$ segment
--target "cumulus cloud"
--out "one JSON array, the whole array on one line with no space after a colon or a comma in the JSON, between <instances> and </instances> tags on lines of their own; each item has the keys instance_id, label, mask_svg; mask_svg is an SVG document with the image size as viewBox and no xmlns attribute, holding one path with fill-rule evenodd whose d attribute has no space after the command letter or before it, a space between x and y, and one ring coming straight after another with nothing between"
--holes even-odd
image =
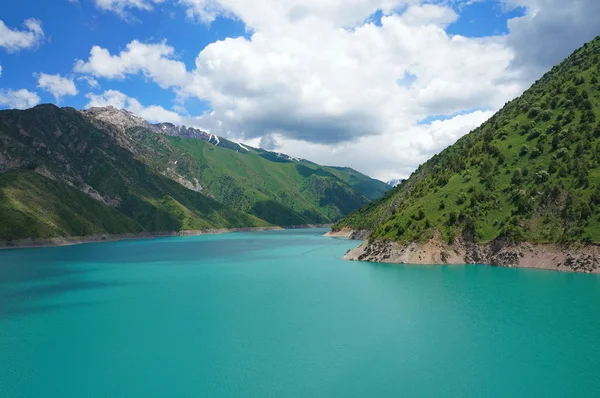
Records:
<instances>
[{"instance_id":1,"label":"cumulus cloud","mask_svg":"<svg viewBox=\"0 0 600 398\"><path fill-rule=\"evenodd\" d=\"M418 3L414 0L330 0L326 1L318 0L258 0L253 2L245 0L179 0L180 4L187 7L188 16L195 17L204 22L210 22L221 14L238 17L249 27L255 29L260 29L265 27L299 22L308 19L317 19L326 24L339 27L351 27L363 22L368 17L378 10L382 11L386 15L401 7L411 3Z\"/></svg>"},{"instance_id":2,"label":"cumulus cloud","mask_svg":"<svg viewBox=\"0 0 600 398\"><path fill-rule=\"evenodd\" d=\"M366 174L385 181L401 177L408 177L418 165L424 163L432 156L453 143L459 138L481 124L493 115L493 111L476 111L468 114L456 116L450 119L442 121L436 121L429 125L415 125L411 127L403 134L397 134L390 132L371 137L362 137L353 141L331 145L303 141L292 139L279 135L275 135L276 146L264 149L275 150L314 161L320 164L331 165L343 165L350 166ZM248 140L249 145L260 146L260 140Z\"/></svg>"},{"instance_id":3,"label":"cumulus cloud","mask_svg":"<svg viewBox=\"0 0 600 398\"><path fill-rule=\"evenodd\" d=\"M394 14L383 18L380 26L369 24L347 29L321 23L319 19L306 19L290 25L281 25L273 32L269 26L254 33L251 38L229 39L209 45L197 56L193 83L181 88L180 94L199 97L210 101L214 112L203 119L213 130L242 132L247 138L275 132L285 137L313 142L328 143L350 141L359 137L391 133L403 135L419 120L431 114L452 114L472 108L497 108L520 91L521 87L514 83L496 80L507 70L513 55L498 37L478 39L447 35L443 27L457 16L450 8L430 5L409 7L402 15ZM415 77L409 85L399 83L407 74Z\"/></svg>"},{"instance_id":4,"label":"cumulus cloud","mask_svg":"<svg viewBox=\"0 0 600 398\"><path fill-rule=\"evenodd\" d=\"M40 103L40 97L34 92L29 91L25 89L15 90L10 90L0 89L0 106L17 109L25 109L30 108Z\"/></svg>"},{"instance_id":5,"label":"cumulus cloud","mask_svg":"<svg viewBox=\"0 0 600 398\"><path fill-rule=\"evenodd\" d=\"M24 21L22 30L9 28L1 19L0 22L0 47L2 47L9 52L13 52L34 47L40 43L44 37L44 33L40 21L32 18Z\"/></svg>"},{"instance_id":6,"label":"cumulus cloud","mask_svg":"<svg viewBox=\"0 0 600 398\"><path fill-rule=\"evenodd\" d=\"M163 88L175 86L183 86L187 83L189 78L187 74L185 65L175 57L175 50L164 42L160 43L147 44L134 40L125 47L127 48L116 55L111 55L109 51L98 46L92 47L88 61L77 60L74 68L75 72L89 74L99 78L124 79L128 75L141 73L152 79Z\"/></svg>"},{"instance_id":7,"label":"cumulus cloud","mask_svg":"<svg viewBox=\"0 0 600 398\"><path fill-rule=\"evenodd\" d=\"M59 74L53 75L41 73L37 75L38 81L38 87L46 91L51 93L55 98L58 103L63 96L73 96L78 94L78 91L75 85L73 80L69 78L63 77Z\"/></svg>"}]
</instances>

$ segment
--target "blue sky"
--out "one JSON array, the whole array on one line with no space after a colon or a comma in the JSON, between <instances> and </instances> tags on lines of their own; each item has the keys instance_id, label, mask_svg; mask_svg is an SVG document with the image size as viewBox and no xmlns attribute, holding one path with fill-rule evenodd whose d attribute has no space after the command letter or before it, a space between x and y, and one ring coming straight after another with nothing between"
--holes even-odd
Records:
<instances>
[{"instance_id":1,"label":"blue sky","mask_svg":"<svg viewBox=\"0 0 600 398\"><path fill-rule=\"evenodd\" d=\"M3 71L0 81L0 87L4 88L36 90L37 81L33 74L42 72L50 74L60 73L64 76L71 74L75 60L87 57L93 45L99 45L113 52L121 51L132 39L148 42L167 40L169 44L177 48L180 59L188 65L193 65L195 57L207 44L227 38L246 35L245 26L241 21L229 18L220 18L210 25L186 21L184 9L172 4L161 5L156 12L131 12L137 21L123 19L113 12L97 10L93 1L82 0L74 4L66 0L20 0L16 7L4 7L0 12L0 19L11 28L19 28L25 19L34 18L42 21L46 39L35 48L10 54L5 51L0 51L0 61ZM139 76L120 81L102 82L103 87L116 89L135 94L141 101L146 100L171 108L173 97L153 84L148 84L143 77ZM88 88L83 82L76 84L81 88L79 95L66 97L61 101L61 105L83 108L88 101L84 96ZM204 110L208 107L197 101L190 101L189 112ZM37 91L43 102L56 102L51 93Z\"/></svg>"},{"instance_id":2,"label":"blue sky","mask_svg":"<svg viewBox=\"0 0 600 398\"><path fill-rule=\"evenodd\" d=\"M148 119L190 125L254 145L260 145L319 162L353 167L382 179L407 176L418 165L487 119L507 101L516 97L547 70L600 32L596 17L600 12L598 0L353 0L141 0L22 0L0 7L0 108L32 106L39 102L57 102L54 94L58 95L59 105L80 108L109 105L124 107ZM99 82L93 88L84 79Z\"/></svg>"}]
</instances>

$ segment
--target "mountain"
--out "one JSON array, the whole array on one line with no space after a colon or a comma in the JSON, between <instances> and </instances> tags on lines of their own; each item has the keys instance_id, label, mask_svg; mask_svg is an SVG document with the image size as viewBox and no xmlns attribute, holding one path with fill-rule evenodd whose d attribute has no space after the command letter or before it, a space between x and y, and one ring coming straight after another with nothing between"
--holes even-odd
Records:
<instances>
[{"instance_id":1,"label":"mountain","mask_svg":"<svg viewBox=\"0 0 600 398\"><path fill-rule=\"evenodd\" d=\"M290 225L331 222L370 201L362 191L371 184L380 187L378 183L354 171L342 173L337 170L238 144L198 130L163 124L153 125L129 112L112 108L94 108L84 112L69 108L59 108L53 105L41 105L25 111L13 110L0 111L0 240L81 236L96 234L111 234Z\"/></svg>"},{"instance_id":2,"label":"mountain","mask_svg":"<svg viewBox=\"0 0 600 398\"><path fill-rule=\"evenodd\" d=\"M70 108L58 108L52 105L42 105L25 111L10 110L0 112L0 187L0 239L45 238L88 235L92 234L155 231L175 231L193 229L227 228L247 226L266 226L270 224L256 217L231 209L200 193L195 192L164 176L157 174L147 165L135 159L134 155L119 143L120 138L95 127L77 110Z\"/></svg>"},{"instance_id":3,"label":"mountain","mask_svg":"<svg viewBox=\"0 0 600 398\"><path fill-rule=\"evenodd\" d=\"M387 181L386 184L392 187L396 187L396 186L401 184L404 180L405 179L392 179L394 180Z\"/></svg>"},{"instance_id":4,"label":"mountain","mask_svg":"<svg viewBox=\"0 0 600 398\"><path fill-rule=\"evenodd\" d=\"M125 111L121 112L112 108L93 108L83 113L100 128L111 129L105 124L111 124L116 135L123 137L124 145L134 153L137 159L150 166L156 173L167 176L185 186L202 193L234 209L254 215L275 225L289 225L330 223L380 196L389 189L384 183L370 178L351 169L320 166L314 163L282 154L255 148L204 132L200 130L166 123L152 125Z\"/></svg>"},{"instance_id":5,"label":"mountain","mask_svg":"<svg viewBox=\"0 0 600 398\"><path fill-rule=\"evenodd\" d=\"M370 230L369 240L347 258L377 261L431 263L488 263L500 265L552 267L556 269L598 272L600 253L592 243L600 243L600 43L600 37L584 46L546 74L520 97L512 101L480 127L468 134L418 168L409 179L377 200L353 213L334 226L333 231Z\"/></svg>"}]
</instances>

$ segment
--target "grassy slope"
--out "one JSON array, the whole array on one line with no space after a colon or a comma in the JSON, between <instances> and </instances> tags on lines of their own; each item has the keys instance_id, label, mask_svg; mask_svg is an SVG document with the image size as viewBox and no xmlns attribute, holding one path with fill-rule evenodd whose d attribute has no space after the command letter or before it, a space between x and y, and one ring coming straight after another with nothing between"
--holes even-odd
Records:
<instances>
[{"instance_id":1,"label":"grassy slope","mask_svg":"<svg viewBox=\"0 0 600 398\"><path fill-rule=\"evenodd\" d=\"M115 234L129 232L134 233L144 231L141 225L118 211L99 202L63 182L55 181L31 171L13 172L0 174L0 239L11 240L31 237L46 238L61 236L80 236L105 233Z\"/></svg>"},{"instance_id":2,"label":"grassy slope","mask_svg":"<svg viewBox=\"0 0 600 398\"><path fill-rule=\"evenodd\" d=\"M419 168L410 179L381 199L352 214L334 227L373 228L373 237L401 241L423 241L439 230L448 241L464 231L482 243L503 237L518 241L546 242L567 241L600 242L600 127L598 120L600 109L600 38L597 38L550 71L519 98L509 103L491 119Z\"/></svg>"},{"instance_id":3,"label":"grassy slope","mask_svg":"<svg viewBox=\"0 0 600 398\"><path fill-rule=\"evenodd\" d=\"M251 148L247 152L239 147L237 151L213 145L201 140L162 136L147 132L142 129L131 129L127 132L139 146L147 149L146 153L140 153L145 162L152 164L155 169L164 171L165 164L169 165L170 169L190 181L197 179L205 189L219 201L238 210L253 214L274 224L285 225L332 222L367 203L369 199L360 192L364 192L372 197L377 196L386 189L385 184L365 176L350 169L344 170L318 166L309 162L297 162L278 159L269 153Z\"/></svg>"},{"instance_id":4,"label":"grassy slope","mask_svg":"<svg viewBox=\"0 0 600 398\"><path fill-rule=\"evenodd\" d=\"M135 221L136 227L148 231L171 231L193 229L265 226L270 224L251 215L236 211L201 194L190 190L167 178L156 174L146 165L134 158L133 154L119 146L110 135L95 128L73 109L61 109L51 105L43 105L24 111L0 111L0 149L11 161L12 167L21 170L45 169L58 178L84 190L88 186L97 191L106 201L116 204L115 210L124 217ZM5 234L22 236L21 230L32 232L31 237L68 236L79 233L80 229L63 228L75 220L63 211L64 222L53 221L62 228L31 228L32 219L25 217L13 217L8 227L4 229ZM2 217L19 209L21 201L10 200L3 203ZM75 208L81 205L81 196L70 195L64 201L63 206ZM36 193L37 197L53 196L52 183L46 182ZM112 232L129 232L131 225L120 223ZM36 212L41 223L54 216L50 213ZM90 225L98 225L94 220L84 220ZM27 190L22 190L22 199ZM97 231L90 227L90 233ZM18 185L23 181L13 181Z\"/></svg>"},{"instance_id":5,"label":"grassy slope","mask_svg":"<svg viewBox=\"0 0 600 398\"><path fill-rule=\"evenodd\" d=\"M375 200L381 197L390 190L390 186L381 181L373 179L348 167L339 167L325 166L323 168L343 181L371 200Z\"/></svg>"}]
</instances>

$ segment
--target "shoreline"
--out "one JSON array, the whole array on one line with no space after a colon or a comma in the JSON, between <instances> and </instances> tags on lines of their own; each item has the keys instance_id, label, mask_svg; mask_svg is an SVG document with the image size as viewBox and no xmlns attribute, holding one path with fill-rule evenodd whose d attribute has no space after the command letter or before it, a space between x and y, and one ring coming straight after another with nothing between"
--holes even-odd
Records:
<instances>
[{"instance_id":1,"label":"shoreline","mask_svg":"<svg viewBox=\"0 0 600 398\"><path fill-rule=\"evenodd\" d=\"M355 230L345 227L340 230L335 231L331 230L323 235L327 237L343 238L353 240L365 240L371 232L367 230Z\"/></svg>"},{"instance_id":2,"label":"shoreline","mask_svg":"<svg viewBox=\"0 0 600 398\"><path fill-rule=\"evenodd\" d=\"M73 237L62 237L43 239L23 239L10 241L4 240L0 240L0 250L51 247L69 246L90 243L109 242L144 239L149 239L169 237L188 236L215 235L219 234L247 232L278 231L296 229L329 228L332 224L310 224L306 225L261 227L222 228L218 229L194 230L155 232L132 233L116 234L102 234Z\"/></svg>"},{"instance_id":3,"label":"shoreline","mask_svg":"<svg viewBox=\"0 0 600 398\"><path fill-rule=\"evenodd\" d=\"M451 265L482 264L510 268L525 268L549 270L561 272L572 272L600 274L600 245L595 244L577 245L564 245L556 243L544 243L536 244L524 242L519 243L498 241L481 244L466 241L460 238L450 245L442 241L437 236L425 243L408 242L402 243L387 241L372 241L366 240L357 247L347 252L343 258L350 261L380 262L380 263L426 265ZM353 234L345 230L332 233L327 236L344 236L352 239Z\"/></svg>"}]
</instances>

